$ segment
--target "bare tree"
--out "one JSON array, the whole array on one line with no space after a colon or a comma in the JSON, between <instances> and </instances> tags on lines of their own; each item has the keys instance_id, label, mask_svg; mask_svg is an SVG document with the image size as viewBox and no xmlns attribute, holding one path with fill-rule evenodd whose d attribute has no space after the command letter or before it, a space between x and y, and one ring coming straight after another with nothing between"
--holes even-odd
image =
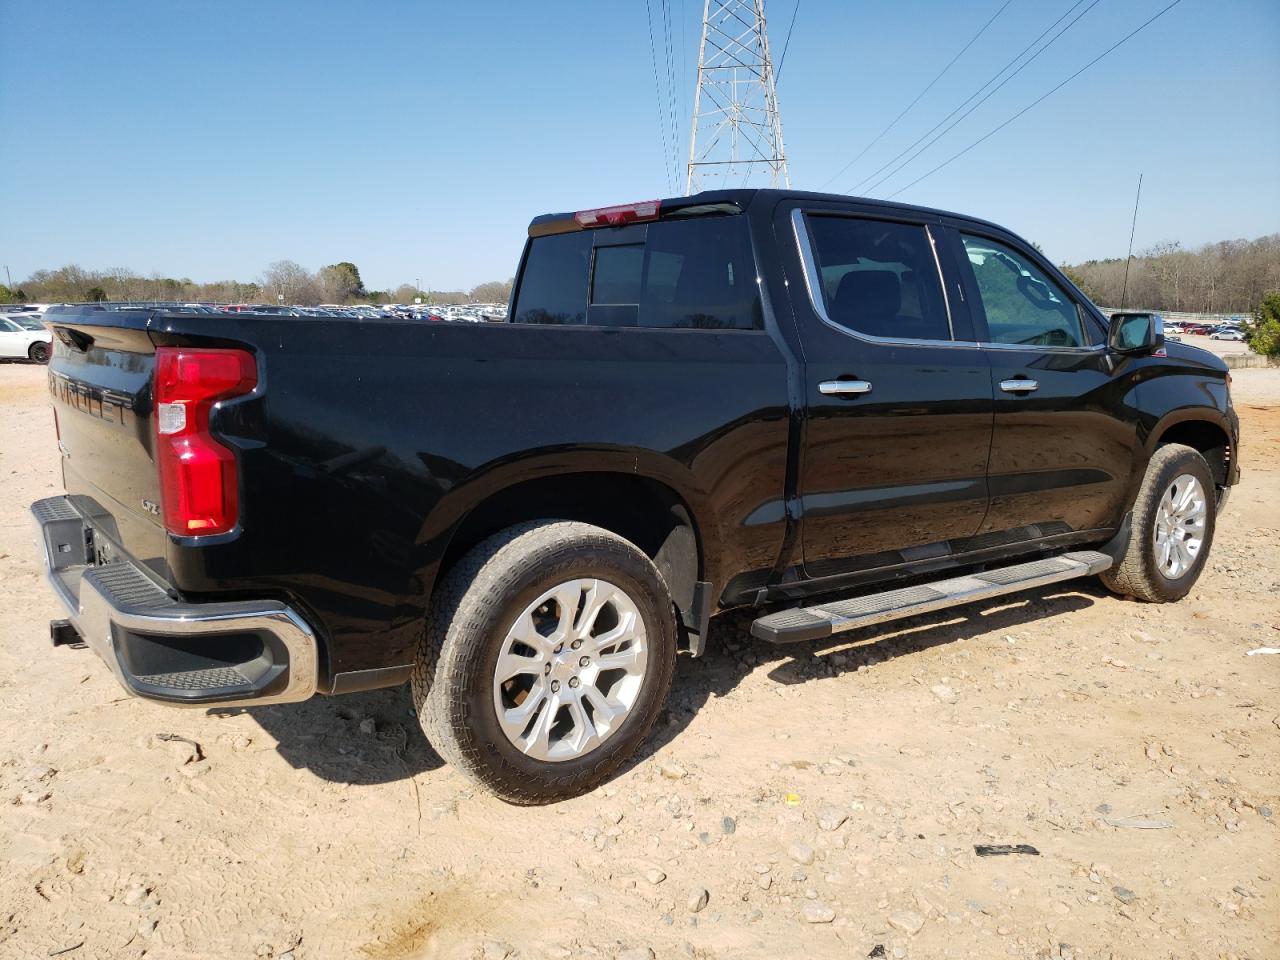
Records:
<instances>
[{"instance_id":1,"label":"bare tree","mask_svg":"<svg viewBox=\"0 0 1280 960\"><path fill-rule=\"evenodd\" d=\"M280 300L287 304L312 305L321 302L321 286L314 275L295 262L287 260L281 260L272 263L263 273L260 279L260 285L263 297L269 302Z\"/></svg>"},{"instance_id":2,"label":"bare tree","mask_svg":"<svg viewBox=\"0 0 1280 960\"><path fill-rule=\"evenodd\" d=\"M486 303L504 303L509 300L513 283L513 278L506 281L490 281L479 284L470 291L470 299L475 302Z\"/></svg>"},{"instance_id":3,"label":"bare tree","mask_svg":"<svg viewBox=\"0 0 1280 960\"><path fill-rule=\"evenodd\" d=\"M1194 251L1183 250L1178 243L1164 242L1138 254L1131 265L1127 305L1153 309L1243 313L1253 308L1267 291L1280 290L1280 234L1272 234L1252 241L1238 240L1211 244ZM1095 302L1107 306L1120 306L1125 260L1116 258L1064 266L1065 270Z\"/></svg>"},{"instance_id":4,"label":"bare tree","mask_svg":"<svg viewBox=\"0 0 1280 960\"><path fill-rule=\"evenodd\" d=\"M409 284L403 284L389 292L390 302L401 304L409 304L413 303L415 298L422 297L425 299L425 295L414 286Z\"/></svg>"}]
</instances>

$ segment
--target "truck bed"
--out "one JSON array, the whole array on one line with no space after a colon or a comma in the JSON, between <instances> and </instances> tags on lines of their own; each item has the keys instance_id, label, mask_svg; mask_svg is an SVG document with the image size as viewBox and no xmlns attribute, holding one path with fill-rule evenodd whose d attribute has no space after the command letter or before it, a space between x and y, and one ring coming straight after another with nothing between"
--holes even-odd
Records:
<instances>
[{"instance_id":1,"label":"truck bed","mask_svg":"<svg viewBox=\"0 0 1280 960\"><path fill-rule=\"evenodd\" d=\"M706 531L741 570L769 570L781 546L788 433L787 367L773 340L763 331L616 330L584 336L575 329L504 324L460 324L228 314L224 316L61 307L47 317L56 337L49 382L61 432L64 478L73 503L100 532L105 563L117 552L132 558L174 596L209 599L279 598L305 611L323 634L322 671L331 690L340 674L409 669L436 569L470 507L496 491L580 464L583 471L660 478L718 528ZM231 346L249 349L257 360L259 384L252 395L220 406L211 416L212 429L236 453L241 493L239 530L216 537L180 538L165 532L159 512L152 402L154 353L157 346Z\"/></svg>"}]
</instances>

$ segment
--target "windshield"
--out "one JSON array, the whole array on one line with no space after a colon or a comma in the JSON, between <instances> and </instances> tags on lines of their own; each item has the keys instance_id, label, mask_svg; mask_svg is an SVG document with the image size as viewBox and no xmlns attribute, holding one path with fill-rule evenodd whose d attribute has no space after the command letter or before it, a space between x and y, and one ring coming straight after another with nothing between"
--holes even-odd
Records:
<instances>
[{"instance_id":1,"label":"windshield","mask_svg":"<svg viewBox=\"0 0 1280 960\"><path fill-rule=\"evenodd\" d=\"M9 318L22 329L34 331L43 330L44 325L40 318L34 315L30 316L10 315Z\"/></svg>"}]
</instances>

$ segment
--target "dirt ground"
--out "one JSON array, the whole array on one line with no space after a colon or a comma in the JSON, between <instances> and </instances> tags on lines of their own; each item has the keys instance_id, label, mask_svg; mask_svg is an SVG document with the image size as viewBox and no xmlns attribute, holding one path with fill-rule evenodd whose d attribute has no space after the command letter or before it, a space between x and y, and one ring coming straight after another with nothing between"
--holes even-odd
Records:
<instances>
[{"instance_id":1,"label":"dirt ground","mask_svg":"<svg viewBox=\"0 0 1280 960\"><path fill-rule=\"evenodd\" d=\"M513 809L481 793L437 759L414 723L405 689L225 714L167 708L127 697L90 651L49 647L46 621L59 612L41 577L27 525L27 504L61 489L42 368L4 363L0 368L0 577L0 957L97 958L641 958L842 957L1263 958L1280 956L1280 656L1246 654L1280 639L1280 369L1235 371L1234 395L1244 424L1243 479L1221 520L1208 570L1188 600L1164 607L1121 601L1090 581L925 616L816 647L776 648L749 639L744 618L724 621L707 658L680 662L670 708L642 758L593 795L542 809ZM1039 854L977 857L975 844L1030 844Z\"/></svg>"}]
</instances>

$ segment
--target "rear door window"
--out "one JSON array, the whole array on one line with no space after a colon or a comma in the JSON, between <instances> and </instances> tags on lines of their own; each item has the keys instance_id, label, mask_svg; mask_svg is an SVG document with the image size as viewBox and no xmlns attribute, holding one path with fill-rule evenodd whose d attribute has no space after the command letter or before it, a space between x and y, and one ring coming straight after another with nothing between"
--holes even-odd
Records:
<instances>
[{"instance_id":1,"label":"rear door window","mask_svg":"<svg viewBox=\"0 0 1280 960\"><path fill-rule=\"evenodd\" d=\"M951 327L930 237L923 225L849 217L812 215L808 219L821 292L830 321L853 332L879 338L938 341L952 339Z\"/></svg>"}]
</instances>

